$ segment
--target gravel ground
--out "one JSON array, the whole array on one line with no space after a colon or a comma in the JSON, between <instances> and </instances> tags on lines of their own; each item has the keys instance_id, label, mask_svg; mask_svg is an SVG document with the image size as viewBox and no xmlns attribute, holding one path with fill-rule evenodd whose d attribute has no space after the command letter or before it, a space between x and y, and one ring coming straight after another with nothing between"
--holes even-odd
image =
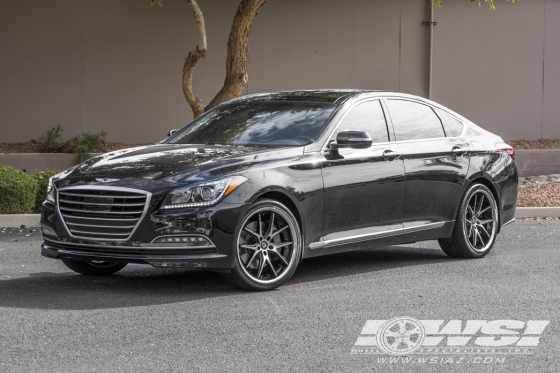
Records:
<instances>
[{"instance_id":1,"label":"gravel ground","mask_svg":"<svg viewBox=\"0 0 560 373\"><path fill-rule=\"evenodd\" d=\"M519 189L517 204L518 207L555 207L560 206L560 185L559 181L554 183L551 183L528 187L522 188Z\"/></svg>"},{"instance_id":2,"label":"gravel ground","mask_svg":"<svg viewBox=\"0 0 560 373\"><path fill-rule=\"evenodd\" d=\"M560 139L541 139L539 140L514 140L508 141L506 142L517 150L551 149L560 149Z\"/></svg>"}]
</instances>

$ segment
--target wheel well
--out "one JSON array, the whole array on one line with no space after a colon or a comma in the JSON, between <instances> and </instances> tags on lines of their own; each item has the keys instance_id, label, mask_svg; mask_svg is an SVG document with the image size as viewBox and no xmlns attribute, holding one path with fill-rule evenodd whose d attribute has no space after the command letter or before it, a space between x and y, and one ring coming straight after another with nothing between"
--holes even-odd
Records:
<instances>
[{"instance_id":1,"label":"wheel well","mask_svg":"<svg viewBox=\"0 0 560 373\"><path fill-rule=\"evenodd\" d=\"M281 203L287 207L292 213L296 219L302 235L304 235L304 232L301 217L298 209L294 202L291 199L291 198L280 192L272 191L264 194L260 196L257 200L262 199L269 199L274 200Z\"/></svg>"},{"instance_id":2,"label":"wheel well","mask_svg":"<svg viewBox=\"0 0 560 373\"><path fill-rule=\"evenodd\" d=\"M471 185L475 183L479 183L485 185L490 190L496 201L498 208L498 233L499 233L501 226L501 204L499 196L495 187L489 180L481 177L473 180L470 185Z\"/></svg>"}]
</instances>

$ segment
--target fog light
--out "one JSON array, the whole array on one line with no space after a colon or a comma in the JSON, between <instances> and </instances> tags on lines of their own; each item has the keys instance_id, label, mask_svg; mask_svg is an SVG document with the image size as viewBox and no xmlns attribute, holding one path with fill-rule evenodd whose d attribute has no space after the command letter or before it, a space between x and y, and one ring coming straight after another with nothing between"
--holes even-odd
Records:
<instances>
[{"instance_id":1,"label":"fog light","mask_svg":"<svg viewBox=\"0 0 560 373\"><path fill-rule=\"evenodd\" d=\"M188 246L211 246L210 241L204 237L200 236L166 236L160 237L154 239L153 243L182 243Z\"/></svg>"},{"instance_id":2,"label":"fog light","mask_svg":"<svg viewBox=\"0 0 560 373\"><path fill-rule=\"evenodd\" d=\"M47 227L43 226L41 226L41 231L43 235L51 236L53 237L57 237L57 234L51 229Z\"/></svg>"}]
</instances>

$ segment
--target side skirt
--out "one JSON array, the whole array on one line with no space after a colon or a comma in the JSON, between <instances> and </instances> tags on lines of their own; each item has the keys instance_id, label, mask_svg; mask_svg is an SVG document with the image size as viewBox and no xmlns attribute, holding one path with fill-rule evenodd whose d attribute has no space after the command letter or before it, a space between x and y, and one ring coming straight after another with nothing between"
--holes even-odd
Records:
<instances>
[{"instance_id":1,"label":"side skirt","mask_svg":"<svg viewBox=\"0 0 560 373\"><path fill-rule=\"evenodd\" d=\"M303 251L303 258L308 258L344 252L367 249L378 247L388 246L435 239L451 237L455 221L447 221L435 227L429 227L422 229L424 227L413 227L416 229L410 231L402 230L385 235L376 236L368 239L363 239L357 242L352 242L351 238L348 243L342 243L331 246L322 242L313 243Z\"/></svg>"}]
</instances>

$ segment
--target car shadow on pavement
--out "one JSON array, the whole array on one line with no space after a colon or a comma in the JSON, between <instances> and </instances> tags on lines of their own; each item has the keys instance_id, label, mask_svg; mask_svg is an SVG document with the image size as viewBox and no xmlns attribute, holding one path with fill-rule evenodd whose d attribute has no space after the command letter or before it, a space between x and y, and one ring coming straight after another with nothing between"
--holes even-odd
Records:
<instances>
[{"instance_id":1,"label":"car shadow on pavement","mask_svg":"<svg viewBox=\"0 0 560 373\"><path fill-rule=\"evenodd\" d=\"M92 310L99 309L131 307L175 303L240 294L253 294L260 297L263 293L250 293L236 289L228 284L216 273L195 270L175 269L156 269L149 266L131 265L114 275L103 277L82 276L71 272L47 272L33 273L25 278L7 279L0 281L0 307L36 309ZM304 288L307 283L347 276L383 271L396 268L454 261L438 250L415 247L392 246L338 254L304 260L298 268L294 276L285 286L286 290Z\"/></svg>"}]
</instances>

